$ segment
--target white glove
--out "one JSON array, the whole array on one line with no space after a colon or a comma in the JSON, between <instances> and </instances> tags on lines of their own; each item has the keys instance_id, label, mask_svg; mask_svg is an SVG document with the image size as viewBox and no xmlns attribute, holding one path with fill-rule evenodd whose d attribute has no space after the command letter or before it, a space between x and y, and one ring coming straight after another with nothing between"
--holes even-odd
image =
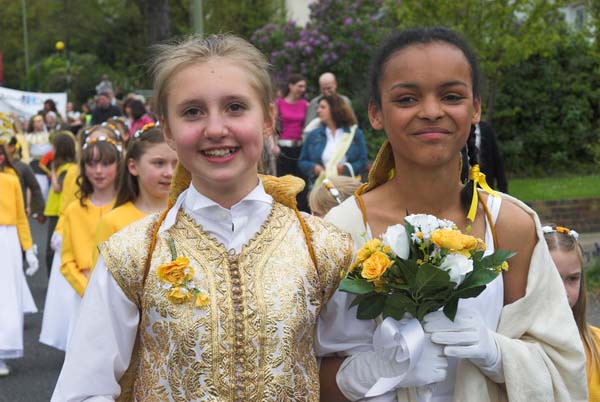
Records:
<instances>
[{"instance_id":1,"label":"white glove","mask_svg":"<svg viewBox=\"0 0 600 402\"><path fill-rule=\"evenodd\" d=\"M447 364L447 359L443 354L443 348L431 342L429 338L420 330L420 337L417 341L421 350L420 356L416 356L417 361L411 364L410 359L401 360L396 356L407 353L398 351L404 348L400 345L383 350L360 352L346 358L338 371L336 378L339 389L348 399L353 401L363 399L367 396L376 396L394 389L428 384L442 381L446 378ZM385 385L378 381L383 380L392 383ZM376 384L380 390L374 392L373 388ZM413 338L410 343L415 343ZM420 324L416 323L420 329Z\"/></svg>"},{"instance_id":2,"label":"white glove","mask_svg":"<svg viewBox=\"0 0 600 402\"><path fill-rule=\"evenodd\" d=\"M445 345L444 352L445 356L467 359L480 368L482 372L495 382L500 383L504 381L500 349L492 331L487 328L479 312L473 309L459 307L453 323L440 311L436 311L425 316L423 326L425 331L431 334L431 339L434 343Z\"/></svg>"},{"instance_id":3,"label":"white glove","mask_svg":"<svg viewBox=\"0 0 600 402\"><path fill-rule=\"evenodd\" d=\"M53 232L50 243L51 248L55 251L62 246L62 236L57 232Z\"/></svg>"},{"instance_id":4,"label":"white glove","mask_svg":"<svg viewBox=\"0 0 600 402\"><path fill-rule=\"evenodd\" d=\"M35 244L33 247L25 251L25 255L28 266L28 267L25 272L27 276L31 276L35 274L39 268L39 264L37 256L37 247Z\"/></svg>"}]
</instances>

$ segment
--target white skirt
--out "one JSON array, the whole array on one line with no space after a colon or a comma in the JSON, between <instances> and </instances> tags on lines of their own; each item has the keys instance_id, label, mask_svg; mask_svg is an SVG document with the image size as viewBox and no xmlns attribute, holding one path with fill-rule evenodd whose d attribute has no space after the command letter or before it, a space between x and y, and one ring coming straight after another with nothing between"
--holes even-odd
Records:
<instances>
[{"instance_id":1,"label":"white skirt","mask_svg":"<svg viewBox=\"0 0 600 402\"><path fill-rule=\"evenodd\" d=\"M0 359L9 359L23 357L23 331L24 313L36 313L37 309L23 271L21 248L16 226L0 225L0 257L1 255L0 265Z\"/></svg>"},{"instance_id":2,"label":"white skirt","mask_svg":"<svg viewBox=\"0 0 600 402\"><path fill-rule=\"evenodd\" d=\"M62 248L58 247L55 251L49 280L39 341L42 343L60 350L65 351L69 341L76 319L81 298L60 272L61 262L61 254Z\"/></svg>"}]
</instances>

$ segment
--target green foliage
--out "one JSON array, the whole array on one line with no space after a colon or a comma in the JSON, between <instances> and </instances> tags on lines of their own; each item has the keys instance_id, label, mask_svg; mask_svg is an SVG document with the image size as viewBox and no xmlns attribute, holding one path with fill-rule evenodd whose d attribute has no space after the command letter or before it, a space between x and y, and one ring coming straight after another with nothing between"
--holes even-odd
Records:
<instances>
[{"instance_id":1,"label":"green foliage","mask_svg":"<svg viewBox=\"0 0 600 402\"><path fill-rule=\"evenodd\" d=\"M597 295L600 294L600 257L596 257L592 262L585 270L585 274L586 288L589 292Z\"/></svg>"},{"instance_id":2,"label":"green foliage","mask_svg":"<svg viewBox=\"0 0 600 402\"><path fill-rule=\"evenodd\" d=\"M205 18L205 33L214 33L233 32L247 39L249 39L258 28L269 22L283 22L285 19L285 0L256 0L234 1L212 0L204 0Z\"/></svg>"},{"instance_id":3,"label":"green foliage","mask_svg":"<svg viewBox=\"0 0 600 402\"><path fill-rule=\"evenodd\" d=\"M597 162L600 139L600 77L598 67L600 60L592 51L592 45L581 35L570 33L550 57L535 56L512 67L506 67L504 74L509 78L498 82L496 112L491 121L496 128L506 164L515 175L534 176L584 172Z\"/></svg>"}]
</instances>

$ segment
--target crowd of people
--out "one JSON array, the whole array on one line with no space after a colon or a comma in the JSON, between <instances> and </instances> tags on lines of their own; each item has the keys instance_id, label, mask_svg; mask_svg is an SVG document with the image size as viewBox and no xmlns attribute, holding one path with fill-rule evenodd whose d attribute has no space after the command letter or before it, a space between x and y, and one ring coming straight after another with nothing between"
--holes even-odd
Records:
<instances>
[{"instance_id":1,"label":"crowd of people","mask_svg":"<svg viewBox=\"0 0 600 402\"><path fill-rule=\"evenodd\" d=\"M581 249L576 231L551 224L542 226L534 210L509 195L492 128L481 120L480 76L476 56L459 34L445 28L420 28L394 33L373 56L370 77L369 124L387 138L369 169L365 139L348 97L338 93L335 74L325 71L319 79L320 95L305 100L306 78L292 73L281 92L274 89L267 60L253 45L232 35L193 37L160 47L152 65L154 87L152 108L136 94L117 102L107 76L99 83L93 110L77 112L71 103L64 120L52 100L22 128L18 119L3 115L0 142L0 253L3 257L0 295L0 377L11 373L6 361L23 356L23 314L37 311L25 278L39 270L38 254L31 238L28 216L49 227L45 258L49 277L40 342L67 352L52 401L114 400L307 401L580 401L600 399L598 330L585 322L586 300ZM478 297L460 300L454 322L434 311L421 322L408 316L399 321L404 336L383 355L372 346L382 320L358 320L351 294L338 290L342 272L349 268L357 250L403 220L410 211L452 220L459 229L484 240L487 256L499 249L514 251L509 270L496 277ZM493 185L504 193L477 193L479 167L489 169ZM396 359L406 349L411 361ZM426 396L416 390L431 385ZM385 382L385 391L372 395Z\"/></svg>"}]
</instances>

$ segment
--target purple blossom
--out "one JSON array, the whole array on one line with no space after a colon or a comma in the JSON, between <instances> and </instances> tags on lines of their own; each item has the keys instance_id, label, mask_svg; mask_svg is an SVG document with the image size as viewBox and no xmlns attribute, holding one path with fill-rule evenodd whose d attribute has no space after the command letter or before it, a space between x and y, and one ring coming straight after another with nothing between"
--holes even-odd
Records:
<instances>
[{"instance_id":1,"label":"purple blossom","mask_svg":"<svg viewBox=\"0 0 600 402\"><path fill-rule=\"evenodd\" d=\"M351 17L345 17L343 21L343 23L346 27L347 26L351 25L353 21Z\"/></svg>"}]
</instances>

